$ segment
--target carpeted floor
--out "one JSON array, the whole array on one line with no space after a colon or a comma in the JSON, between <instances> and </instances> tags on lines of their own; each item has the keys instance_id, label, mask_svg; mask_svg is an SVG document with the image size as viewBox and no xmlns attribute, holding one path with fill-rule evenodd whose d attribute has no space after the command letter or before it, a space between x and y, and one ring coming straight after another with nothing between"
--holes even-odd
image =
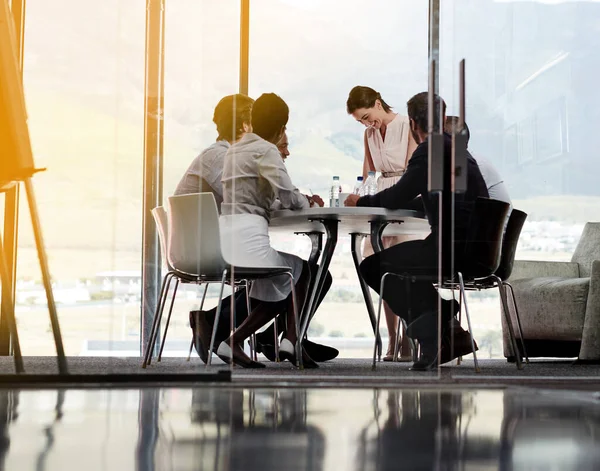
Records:
<instances>
[{"instance_id":1,"label":"carpeted floor","mask_svg":"<svg viewBox=\"0 0 600 471\"><path fill-rule=\"evenodd\" d=\"M371 368L371 359L339 359L329 363L321 364L319 369L299 371L287 363L277 364L268 363L267 368L259 370L234 370L233 381L247 383L292 381L310 384L319 383L355 383L366 386L381 385L431 384L433 386L441 384L451 385L455 384L502 385L534 385L558 386L565 385L569 387L600 390L600 365L574 365L572 361L536 361L524 366L523 370L518 370L515 365L502 360L480 360L480 373L475 372L472 360L466 360L460 365L443 366L438 370L427 372L413 372L409 370L411 363L377 363L376 371Z\"/></svg>"},{"instance_id":2,"label":"carpeted floor","mask_svg":"<svg viewBox=\"0 0 600 471\"><path fill-rule=\"evenodd\" d=\"M573 389L600 389L600 365L575 365L570 361L534 361L519 371L514 364L510 364L503 360L480 360L480 374L474 371L472 360L465 360L462 365L445 366L432 372L409 372L409 363L378 363L375 372L371 367L371 361L367 359L338 359L324 364L317 369L298 370L289 363L266 363L266 368L253 370L237 368L233 370L231 380L238 384L261 384L265 386L287 384L334 385L345 384L359 386L428 384L433 386L458 384L499 385L563 386ZM140 358L76 357L69 357L69 373L82 382L123 382L134 381L176 382L229 381L228 367L216 360L214 365L208 368L196 357L187 363L184 358L166 358L142 370ZM49 357L25 357L25 377L33 379L33 375L49 375L57 373L56 359ZM10 357L0 357L0 375L6 385L14 380L14 366Z\"/></svg>"}]
</instances>

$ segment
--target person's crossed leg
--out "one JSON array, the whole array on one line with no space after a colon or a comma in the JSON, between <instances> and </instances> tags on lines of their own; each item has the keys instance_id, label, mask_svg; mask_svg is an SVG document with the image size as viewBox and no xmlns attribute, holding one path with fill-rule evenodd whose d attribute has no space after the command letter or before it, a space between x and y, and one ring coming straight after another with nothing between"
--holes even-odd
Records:
<instances>
[{"instance_id":1,"label":"person's crossed leg","mask_svg":"<svg viewBox=\"0 0 600 471\"><path fill-rule=\"evenodd\" d=\"M257 341L257 352L262 353L271 361L275 361L276 357L275 346L275 322L277 322L278 336L284 334L286 329L284 316L279 315L268 328L256 335ZM308 355L316 362L324 362L334 359L338 356L339 351L332 347L316 343L311 341L307 338L304 339L303 345ZM315 313L332 285L332 275L327 271L323 286L318 298ZM318 266L314 265L313 274L316 273Z\"/></svg>"},{"instance_id":2,"label":"person's crossed leg","mask_svg":"<svg viewBox=\"0 0 600 471\"><path fill-rule=\"evenodd\" d=\"M193 332L194 344L196 350L203 362L207 362L211 335L216 316L216 307L206 311L194 310L190 312L189 317L190 326ZM316 362L322 362L331 360L337 357L339 353L337 349L305 339L303 346L307 354ZM222 300L221 312L214 345L215 350L220 343L229 337L230 331L231 295ZM275 349L274 322L265 330L257 334L257 352L262 353L271 361L275 361ZM245 288L241 288L234 294L235 312L235 328L239 327L248 317ZM317 309L331 287L332 281L331 275L328 271L317 304ZM285 311L273 321L278 323L278 332L279 336L285 333ZM252 310L257 301L250 298ZM312 271L316 272L317 266Z\"/></svg>"},{"instance_id":3,"label":"person's crossed leg","mask_svg":"<svg viewBox=\"0 0 600 471\"><path fill-rule=\"evenodd\" d=\"M406 289L406 279L390 276L386 277L383 298L397 315L405 320L408 326L406 335L420 342L421 356L413 365L413 370L425 370L471 352L469 334L456 325L452 325L459 304L453 300L442 300L442 317L441 322L442 350L438 353L438 306L439 294L431 281L419 280L418 276L435 277L438 271L438 259L435 236L431 235L424 240L408 241L389 248L366 258L360 265L360 273L370 287L379 294L382 276L388 272L400 275L415 276L415 280L410 280L410 290ZM454 349L450 352L450 327L454 327Z\"/></svg>"}]
</instances>

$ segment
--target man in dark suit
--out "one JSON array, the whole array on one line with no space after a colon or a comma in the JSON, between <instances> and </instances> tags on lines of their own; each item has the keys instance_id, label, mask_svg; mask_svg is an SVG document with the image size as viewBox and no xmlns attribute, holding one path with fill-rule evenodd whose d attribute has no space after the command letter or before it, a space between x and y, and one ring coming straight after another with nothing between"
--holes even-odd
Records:
<instances>
[{"instance_id":1,"label":"man in dark suit","mask_svg":"<svg viewBox=\"0 0 600 471\"><path fill-rule=\"evenodd\" d=\"M346 201L347 206L364 206L400 209L414 208L415 199L420 198L431 227L431 234L425 239L402 243L368 257L361 263L360 272L371 288L378 292L383 274L387 272L417 276L435 276L438 271L438 236L442 229L439 225L438 196L428 192L428 94L424 92L413 96L407 103L411 132L418 145L410 160L404 175L395 185L374 195L359 197L351 194ZM410 284L410 301L406 295L403 282L399 285L398 278L387 277L383 297L395 313L408 323L407 335L420 341L421 356L413 365L412 370L426 370L471 352L470 334L455 324L454 333L454 349L450 352L450 327L459 306L456 301L442 300L442 350L438 352L438 292L431 282L418 279ZM475 160L469 154L467 165L467 191L455 195L454 203L455 223L455 254L461 254L460 247L464 242L471 214L477 197L488 197L487 188ZM452 144L450 135L444 135L444 162L449 164L451 160ZM451 207L450 199L445 197L443 217L448 217ZM436 111L441 105L445 116L445 102L436 96ZM449 233L443 230L443 243L449 248ZM449 174L444 184L449 188ZM449 250L442 250L446 255Z\"/></svg>"}]
</instances>

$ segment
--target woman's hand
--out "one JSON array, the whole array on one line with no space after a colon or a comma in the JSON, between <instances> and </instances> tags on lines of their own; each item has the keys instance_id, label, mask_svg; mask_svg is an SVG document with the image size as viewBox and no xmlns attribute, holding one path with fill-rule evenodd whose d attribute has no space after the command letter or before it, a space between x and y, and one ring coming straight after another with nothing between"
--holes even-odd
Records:
<instances>
[{"instance_id":1,"label":"woman's hand","mask_svg":"<svg viewBox=\"0 0 600 471\"><path fill-rule=\"evenodd\" d=\"M316 204L320 207L324 207L324 202L320 196L318 195L314 195L310 196L308 195L304 195L307 199L311 208L312 207Z\"/></svg>"},{"instance_id":2,"label":"woman's hand","mask_svg":"<svg viewBox=\"0 0 600 471\"><path fill-rule=\"evenodd\" d=\"M312 195L312 196L309 201L311 202L311 207L313 203L319 205L317 206L322 207L324 206L324 202L320 196L318 195Z\"/></svg>"},{"instance_id":3,"label":"woman's hand","mask_svg":"<svg viewBox=\"0 0 600 471\"><path fill-rule=\"evenodd\" d=\"M359 195L353 194L349 194L344 203L344 206L351 207L353 207L357 205L357 202L360 197Z\"/></svg>"}]
</instances>

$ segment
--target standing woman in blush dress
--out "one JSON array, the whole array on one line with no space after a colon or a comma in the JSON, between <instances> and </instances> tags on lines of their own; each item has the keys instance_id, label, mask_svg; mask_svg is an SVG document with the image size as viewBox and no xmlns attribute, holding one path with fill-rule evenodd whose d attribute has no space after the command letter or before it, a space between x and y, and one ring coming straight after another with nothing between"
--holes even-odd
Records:
<instances>
[{"instance_id":1,"label":"standing woman in blush dress","mask_svg":"<svg viewBox=\"0 0 600 471\"><path fill-rule=\"evenodd\" d=\"M363 177L366 181L369 170L382 173L377 182L378 192L394 185L403 175L412 154L417 146L411 134L408 117L394 113L391 108L374 89L363 86L356 86L350 92L347 102L347 112L367 128L364 135L364 144L365 154L363 168ZM389 345L383 361L392 361L395 347L398 341L396 337L399 319L384 301L384 307L389 339ZM412 361L409 342L407 337L403 334L400 349L400 361ZM383 238L383 247L388 248L399 243L411 240L411 236L389 236ZM373 251L369 240L365 242L364 256L372 255Z\"/></svg>"}]
</instances>

